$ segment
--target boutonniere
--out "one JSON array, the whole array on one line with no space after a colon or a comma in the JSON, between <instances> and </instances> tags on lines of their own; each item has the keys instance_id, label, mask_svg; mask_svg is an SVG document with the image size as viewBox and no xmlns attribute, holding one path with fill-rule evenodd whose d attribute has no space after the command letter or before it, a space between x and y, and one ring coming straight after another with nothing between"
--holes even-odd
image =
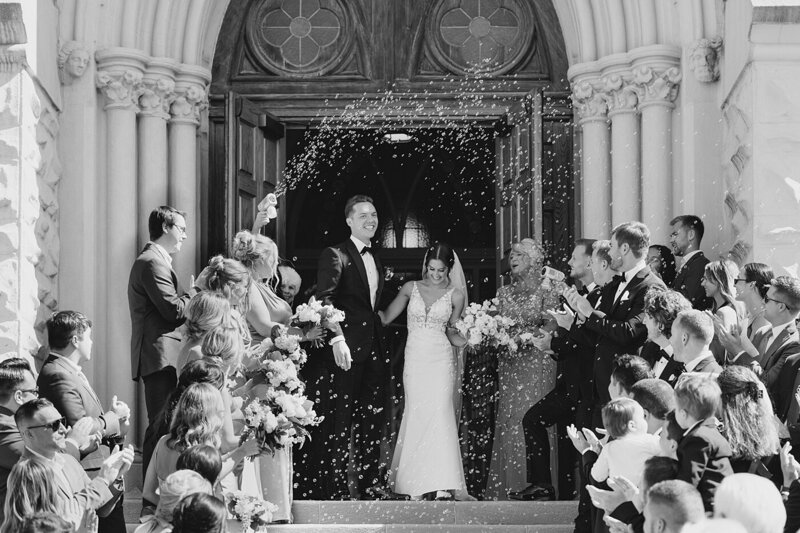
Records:
<instances>
[{"instance_id":1,"label":"boutonniere","mask_svg":"<svg viewBox=\"0 0 800 533\"><path fill-rule=\"evenodd\" d=\"M620 297L620 303L627 301L630 299L630 295L627 289L626 290L625 289Z\"/></svg>"}]
</instances>

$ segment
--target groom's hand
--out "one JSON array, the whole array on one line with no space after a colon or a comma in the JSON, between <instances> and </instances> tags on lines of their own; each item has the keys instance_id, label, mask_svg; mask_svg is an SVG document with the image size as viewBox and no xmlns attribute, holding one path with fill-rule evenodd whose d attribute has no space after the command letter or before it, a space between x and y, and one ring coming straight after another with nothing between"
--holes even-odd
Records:
<instances>
[{"instance_id":1,"label":"groom's hand","mask_svg":"<svg viewBox=\"0 0 800 533\"><path fill-rule=\"evenodd\" d=\"M345 371L348 371L351 367L352 359L349 347L345 341L340 341L333 344L333 351L336 364Z\"/></svg>"}]
</instances>

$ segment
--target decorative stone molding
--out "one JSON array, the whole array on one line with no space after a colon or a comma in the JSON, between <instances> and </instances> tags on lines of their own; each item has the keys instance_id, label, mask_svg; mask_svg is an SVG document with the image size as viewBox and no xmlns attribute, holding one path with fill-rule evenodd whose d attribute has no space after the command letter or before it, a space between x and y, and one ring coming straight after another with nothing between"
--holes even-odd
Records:
<instances>
[{"instance_id":1,"label":"decorative stone molding","mask_svg":"<svg viewBox=\"0 0 800 533\"><path fill-rule=\"evenodd\" d=\"M60 81L64 85L69 85L84 75L89 65L91 58L90 50L82 43L77 41L67 41L60 48L57 60Z\"/></svg>"},{"instance_id":2,"label":"decorative stone molding","mask_svg":"<svg viewBox=\"0 0 800 533\"><path fill-rule=\"evenodd\" d=\"M619 74L612 74L603 78L603 93L607 103L609 116L619 113L635 113L637 110L638 98L638 92L636 86L628 79Z\"/></svg>"},{"instance_id":3,"label":"decorative stone molding","mask_svg":"<svg viewBox=\"0 0 800 533\"><path fill-rule=\"evenodd\" d=\"M24 45L14 45L10 46L0 46L0 73L7 73L11 74L18 73L23 69L27 62L27 61Z\"/></svg>"},{"instance_id":4,"label":"decorative stone molding","mask_svg":"<svg viewBox=\"0 0 800 533\"><path fill-rule=\"evenodd\" d=\"M608 104L605 95L596 89L595 85L586 79L574 85L572 93L573 102L578 112L581 124L586 122L598 120L607 121Z\"/></svg>"},{"instance_id":5,"label":"decorative stone molding","mask_svg":"<svg viewBox=\"0 0 800 533\"><path fill-rule=\"evenodd\" d=\"M206 69L194 66L181 65L176 81L176 96L171 106L171 122L176 124L187 123L195 125L200 125L200 113L208 107L208 84L211 79L211 73Z\"/></svg>"},{"instance_id":6,"label":"decorative stone molding","mask_svg":"<svg viewBox=\"0 0 800 533\"><path fill-rule=\"evenodd\" d=\"M141 115L160 117L166 120L169 119L169 112L170 106L175 97L175 84L174 80L164 77L160 77L156 79L147 77L143 79L141 87L139 91L139 97L138 101Z\"/></svg>"},{"instance_id":7,"label":"decorative stone molding","mask_svg":"<svg viewBox=\"0 0 800 533\"><path fill-rule=\"evenodd\" d=\"M722 45L722 40L719 36L711 39L705 38L699 39L693 42L689 49L689 65L694 74L695 78L700 82L709 83L717 81L720 77L719 62Z\"/></svg>"},{"instance_id":8,"label":"decorative stone molding","mask_svg":"<svg viewBox=\"0 0 800 533\"><path fill-rule=\"evenodd\" d=\"M639 106L640 109L650 105L663 105L672 108L678 93L681 79L681 71L676 67L671 67L659 72L655 68L648 66L640 66L633 69L633 78L637 91Z\"/></svg>"},{"instance_id":9,"label":"decorative stone molding","mask_svg":"<svg viewBox=\"0 0 800 533\"><path fill-rule=\"evenodd\" d=\"M138 99L142 89L143 76L141 72L135 70L113 71L99 70L96 76L96 81L98 87L106 98L106 109L137 107Z\"/></svg>"}]
</instances>

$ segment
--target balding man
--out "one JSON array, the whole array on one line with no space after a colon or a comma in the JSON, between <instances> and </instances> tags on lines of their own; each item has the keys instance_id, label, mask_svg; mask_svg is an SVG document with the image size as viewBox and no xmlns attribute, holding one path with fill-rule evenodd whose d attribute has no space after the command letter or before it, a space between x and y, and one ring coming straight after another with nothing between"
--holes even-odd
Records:
<instances>
[{"instance_id":1,"label":"balding man","mask_svg":"<svg viewBox=\"0 0 800 533\"><path fill-rule=\"evenodd\" d=\"M701 496L697 489L689 483L678 480L667 480L655 484L648 490L643 513L645 521L644 526L645 533L680 533L685 525L697 523L705 519L705 511Z\"/></svg>"}]
</instances>

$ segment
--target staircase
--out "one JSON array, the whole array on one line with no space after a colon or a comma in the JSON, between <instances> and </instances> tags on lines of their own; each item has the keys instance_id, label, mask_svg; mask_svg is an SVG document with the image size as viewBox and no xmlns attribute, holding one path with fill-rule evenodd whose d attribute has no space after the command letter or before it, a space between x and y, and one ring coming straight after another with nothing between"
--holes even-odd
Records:
<instances>
[{"instance_id":1,"label":"staircase","mask_svg":"<svg viewBox=\"0 0 800 533\"><path fill-rule=\"evenodd\" d=\"M268 533L412 533L429 533L508 532L525 533L573 533L573 519L577 513L577 502L570 501L548 502L477 502L397 501L295 501L293 507L294 524L269 526ZM127 478L128 491L125 496L124 506L128 532L132 532L137 525L141 506L141 464L135 464ZM240 533L232 529L231 533Z\"/></svg>"}]
</instances>

